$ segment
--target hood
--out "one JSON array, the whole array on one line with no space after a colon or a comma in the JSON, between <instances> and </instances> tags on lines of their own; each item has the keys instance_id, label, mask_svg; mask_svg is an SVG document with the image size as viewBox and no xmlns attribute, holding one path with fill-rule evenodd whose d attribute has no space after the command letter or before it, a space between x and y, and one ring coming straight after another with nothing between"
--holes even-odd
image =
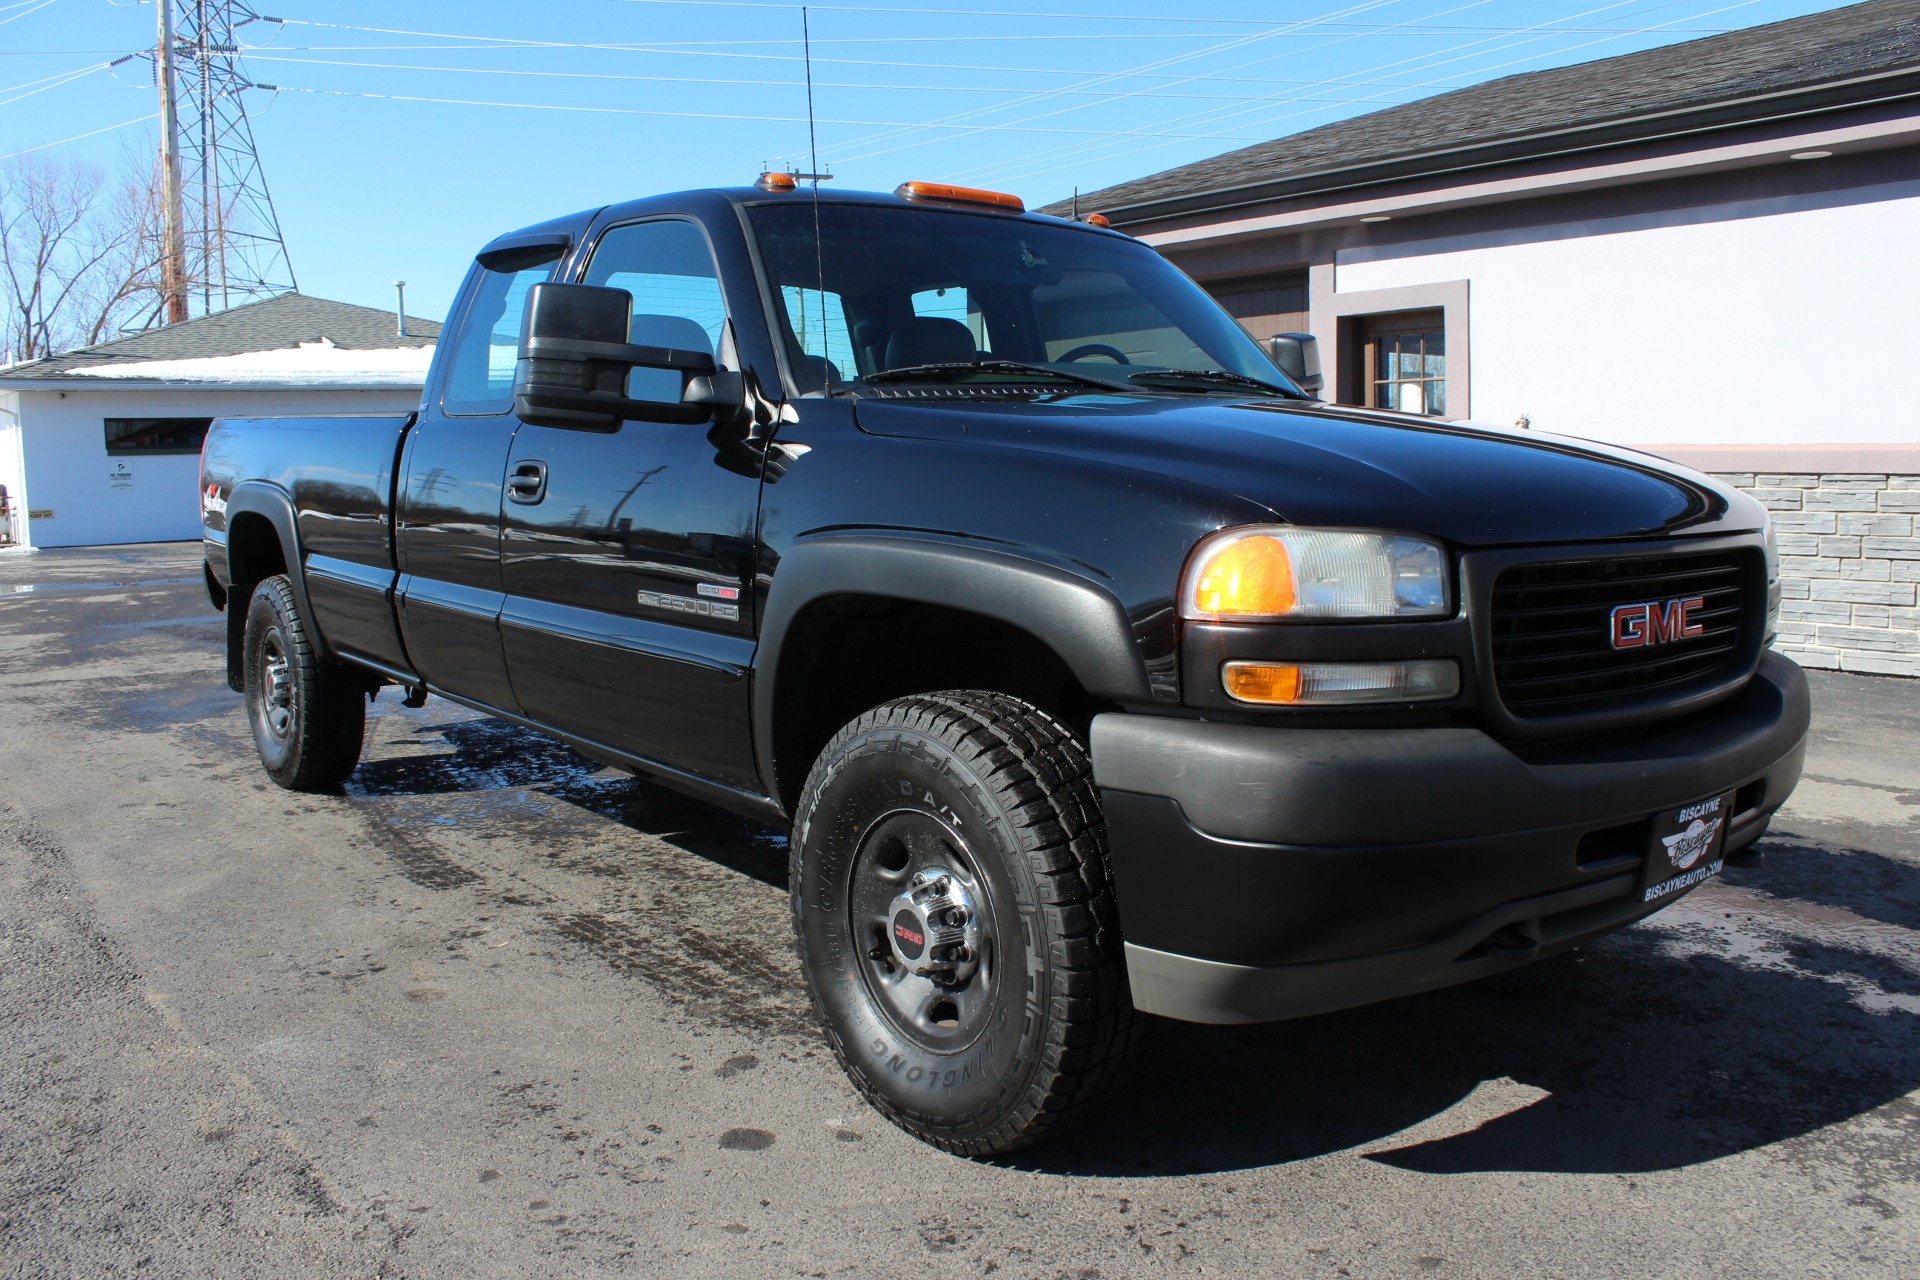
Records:
<instances>
[{"instance_id":1,"label":"hood","mask_svg":"<svg viewBox=\"0 0 1920 1280\"><path fill-rule=\"evenodd\" d=\"M856 411L861 428L874 434L964 442L1089 458L1181 479L1254 502L1294 525L1384 528L1433 535L1466 546L1582 541L1760 527L1760 509L1743 496L1673 464L1625 449L1536 433L1291 401L1089 394L1007 402L962 399L910 402L862 398Z\"/></svg>"}]
</instances>

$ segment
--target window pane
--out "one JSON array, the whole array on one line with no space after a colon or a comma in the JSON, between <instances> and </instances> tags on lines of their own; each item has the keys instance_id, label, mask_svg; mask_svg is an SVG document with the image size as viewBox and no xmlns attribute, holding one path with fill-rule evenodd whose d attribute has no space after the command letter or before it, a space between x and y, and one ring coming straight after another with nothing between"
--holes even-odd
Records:
<instances>
[{"instance_id":1,"label":"window pane","mask_svg":"<svg viewBox=\"0 0 1920 1280\"><path fill-rule=\"evenodd\" d=\"M1189 335L1148 298L1115 272L1097 269L1062 270L1059 283L1036 286L1031 295L1045 335L1045 360L1058 361L1077 348L1092 345L1114 348L1132 363L1150 367L1187 369L1216 367L1216 363ZM1112 362L1111 355L1103 353L1081 357L1095 363Z\"/></svg>"},{"instance_id":2,"label":"window pane","mask_svg":"<svg viewBox=\"0 0 1920 1280\"><path fill-rule=\"evenodd\" d=\"M1445 332L1437 326L1439 317L1386 317L1376 322L1371 343L1375 380L1370 401L1375 406L1434 416L1445 415ZM1423 322L1437 325L1433 328L1419 327Z\"/></svg>"},{"instance_id":3,"label":"window pane","mask_svg":"<svg viewBox=\"0 0 1920 1280\"><path fill-rule=\"evenodd\" d=\"M200 451L211 422L210 418L110 418L104 420L106 449L109 456L130 456L173 453L196 454Z\"/></svg>"},{"instance_id":4,"label":"window pane","mask_svg":"<svg viewBox=\"0 0 1920 1280\"><path fill-rule=\"evenodd\" d=\"M442 402L445 412L455 415L486 415L504 413L511 407L511 393L523 325L527 293L534 284L547 280L560 251L556 249L554 259L510 273L485 272L461 321Z\"/></svg>"},{"instance_id":5,"label":"window pane","mask_svg":"<svg viewBox=\"0 0 1920 1280\"><path fill-rule=\"evenodd\" d=\"M840 382L856 373L856 360L842 299L834 293L789 285L782 288L782 298L806 367L796 371L803 392L826 389L827 384Z\"/></svg>"},{"instance_id":6,"label":"window pane","mask_svg":"<svg viewBox=\"0 0 1920 1280\"><path fill-rule=\"evenodd\" d=\"M712 256L700 229L685 221L665 220L615 228L607 232L594 252L585 283L622 289L633 295L628 341L639 344L716 354L727 315ZM679 371L636 368L629 377L628 394L637 399L678 403L685 382Z\"/></svg>"},{"instance_id":7,"label":"window pane","mask_svg":"<svg viewBox=\"0 0 1920 1280\"><path fill-rule=\"evenodd\" d=\"M1109 347L1142 368L1225 369L1272 382L1283 377L1262 350L1185 276L1145 245L1120 237L981 214L829 205L774 203L748 209L769 276L775 284L837 291L848 308L846 320L867 375L884 366L956 362L981 349L1024 362L1052 362L1089 343ZM1083 353L1089 371L1114 360L1112 354ZM798 345L790 314L789 332L778 336L791 355ZM971 344L949 326L965 325Z\"/></svg>"},{"instance_id":8,"label":"window pane","mask_svg":"<svg viewBox=\"0 0 1920 1280\"><path fill-rule=\"evenodd\" d=\"M983 351L992 350L984 319L977 305L972 302L968 290L962 286L957 285L922 291L913 295L910 300L914 315L922 317L952 319L967 326L972 334L975 347Z\"/></svg>"}]
</instances>

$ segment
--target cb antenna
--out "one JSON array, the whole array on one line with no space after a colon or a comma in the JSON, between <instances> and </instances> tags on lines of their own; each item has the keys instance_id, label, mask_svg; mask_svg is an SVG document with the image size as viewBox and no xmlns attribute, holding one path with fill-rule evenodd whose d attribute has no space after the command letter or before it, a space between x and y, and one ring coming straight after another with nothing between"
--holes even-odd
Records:
<instances>
[{"instance_id":1,"label":"cb antenna","mask_svg":"<svg viewBox=\"0 0 1920 1280\"><path fill-rule=\"evenodd\" d=\"M816 303L821 310L821 352L825 354L825 318L824 253L822 239L819 191L822 174L818 159L813 80L811 72L810 25L808 8L803 5L801 11L803 30L803 59L805 71L809 142L809 172L806 176L811 182L816 258ZM823 372L821 389L830 395L832 390ZM806 306L803 298L801 304L803 331L805 327ZM806 335L802 332L801 338L804 351Z\"/></svg>"}]
</instances>

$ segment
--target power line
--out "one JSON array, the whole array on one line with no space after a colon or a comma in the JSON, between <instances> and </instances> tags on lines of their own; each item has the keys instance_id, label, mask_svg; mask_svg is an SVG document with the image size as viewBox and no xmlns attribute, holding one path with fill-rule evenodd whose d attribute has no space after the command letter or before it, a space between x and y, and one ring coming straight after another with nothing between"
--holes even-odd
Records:
<instances>
[{"instance_id":1,"label":"power line","mask_svg":"<svg viewBox=\"0 0 1920 1280\"><path fill-rule=\"evenodd\" d=\"M1086 68L1058 68L874 59L835 59L815 57L814 64L825 65L1071 76L1087 76ZM296 52L495 51L517 51L526 47L518 44L281 46L272 44L242 45L242 51L255 58L265 57L262 51ZM788 55L753 55L605 44L570 44L541 47L617 52L661 52L679 55L799 63L801 58ZM1232 84L1338 86L1343 78L1297 79L1208 75L1211 83ZM660 77L690 83L729 83L798 86L801 81L765 81ZM1127 71L1102 74L1131 79L1186 81L1192 77ZM865 88L869 85L848 83L823 87ZM1395 88L1416 86L1384 83L1378 87ZM316 60L316 65L332 65L332 61ZM438 66L405 69L439 70ZM338 65L378 66L343 62ZM925 86L888 86L919 89Z\"/></svg>"},{"instance_id":2,"label":"power line","mask_svg":"<svg viewBox=\"0 0 1920 1280\"><path fill-rule=\"evenodd\" d=\"M963 176L979 176L986 172L1011 178L1029 176L1047 170L1046 158L1052 153L1044 152L1039 155L991 167L987 170L974 170ZM1496 70L1522 62L1533 61L1543 56L1559 56L1619 37L1610 37L1599 40L1589 41L1566 48L1554 49L1550 54L1542 53L1488 67L1476 67L1472 71L1439 78L1427 83L1434 86L1460 78L1462 74L1481 75L1488 70ZM1194 113L1165 123L1178 124L1197 120L1200 116L1211 115L1218 121L1237 115L1244 115L1257 108L1247 107L1222 115L1219 109L1207 112ZM1130 159L1163 147L1165 143L1156 143L1150 145L1126 149L1118 152L1111 152L1099 158L1106 159ZM1274 135L1269 130L1282 121L1309 114L1309 111L1298 111L1236 127L1258 127L1269 131L1268 135L1270 141ZM1723 12L1757 2L1757 0L1740 0L1735 4L1690 15L1673 21L1683 22ZM1412 62L1428 60L1454 51L1442 50L1422 57L1384 64L1377 69L1386 70ZM1548 28L1546 23L1541 23L1542 34L1527 43L1533 43L1548 36L1562 34L1561 28ZM1687 0L1668 0L1670 2L1642 12L1657 12L1661 9L1673 8ZM1662 30L1660 25L1636 29L1635 34L1647 34ZM1468 48L1488 41L1481 40L1462 44L1456 48ZM1596 10L1588 10L1587 14L1621 6L1615 3ZM1223 134L1216 140L1221 141L1233 140ZM1446 65L1445 61L1430 64L1436 66ZM1463 59L1455 58L1449 61L1459 61ZM1581 14L1574 17L1587 16Z\"/></svg>"},{"instance_id":3,"label":"power line","mask_svg":"<svg viewBox=\"0 0 1920 1280\"><path fill-rule=\"evenodd\" d=\"M1261 37L1254 36L1220 45L1193 55L1171 58L1149 67L1155 70L1182 62L1193 61L1210 53L1223 52L1245 47L1258 41ZM1346 42L1354 37L1345 37L1303 50L1292 50L1278 56L1283 58ZM1383 3L1369 3L1350 7L1332 16L1345 16L1381 7ZM848 162L857 160L875 158L880 155L890 154L909 148L905 147L894 147L883 151L871 152L850 158ZM1099 105L1106 106L1112 102L1137 95L1142 91L1137 89L1117 93ZM1488 3L1490 0L1473 0L1469 3L1444 12L1451 13ZM1076 104L1048 113L1048 115L1057 115L1072 110L1078 110L1089 104ZM1243 63L1228 69L1239 70L1248 66L1276 60L1275 58L1264 58L1251 63ZM884 136L858 140L850 145L856 146L888 139ZM1205 74L1190 76L1176 83L1190 83L1196 79L1205 79ZM1034 95L1033 101L1040 101L1052 95L1042 93ZM985 125L975 132L986 132L995 126ZM1275 28L1275 33L1292 28ZM982 111L974 113L976 117L987 113ZM1113 77L1114 81L1126 77ZM1383 0L1389 4L1393 0Z\"/></svg>"},{"instance_id":4,"label":"power line","mask_svg":"<svg viewBox=\"0 0 1920 1280\"><path fill-rule=\"evenodd\" d=\"M1148 22L1152 23L1262 26L1270 24L1271 19L1239 19L1227 17L1192 18L1163 15L1097 14L957 9L936 9L809 4L814 11L915 16L960 16L1048 20ZM797 6L763 0L614 0L619 3L790 10ZM1412 22L1393 29L1396 34L1403 29L1415 33L1430 31L1438 33L1520 34L1529 28L1501 28ZM1696 34L1724 34L1729 28L1681 29ZM1362 25L1329 21L1315 24L1319 27L1341 27ZM1613 30L1609 28L1568 29L1571 34Z\"/></svg>"},{"instance_id":5,"label":"power line","mask_svg":"<svg viewBox=\"0 0 1920 1280\"><path fill-rule=\"evenodd\" d=\"M97 63L26 82L0 90L0 94L11 94L19 90L31 90L31 93L22 93L23 97L54 88L108 68L116 63Z\"/></svg>"},{"instance_id":6,"label":"power line","mask_svg":"<svg viewBox=\"0 0 1920 1280\"><path fill-rule=\"evenodd\" d=\"M600 80L631 82L791 88L802 88L803 81L723 77L696 77L439 66L428 64L399 64L331 59L306 59L254 53L249 61L352 68L544 78ZM815 87L863 91L955 92L967 93L1010 94L1024 92L1016 88L966 85L899 84L815 81ZM1248 101L1250 94L1204 94L1154 93L1141 96L1155 98L1239 102ZM1391 103L1394 99L1370 98L1327 100L1347 104ZM1091 90L1057 90L1062 94L1111 97L1108 93ZM1279 98L1274 101L1321 100ZM1325 82L1299 81L1294 83L1308 85Z\"/></svg>"},{"instance_id":7,"label":"power line","mask_svg":"<svg viewBox=\"0 0 1920 1280\"><path fill-rule=\"evenodd\" d=\"M33 7L11 17L0 19L0 26L2 26L35 13L57 2L57 0L39 0ZM32 0L26 0L27 3L32 3ZM16 5L8 8L20 7Z\"/></svg>"},{"instance_id":8,"label":"power line","mask_svg":"<svg viewBox=\"0 0 1920 1280\"><path fill-rule=\"evenodd\" d=\"M158 119L158 111L88 132L51 142L23 149L0 156L0 160L6 160L88 138L134 125Z\"/></svg>"},{"instance_id":9,"label":"power line","mask_svg":"<svg viewBox=\"0 0 1920 1280\"><path fill-rule=\"evenodd\" d=\"M721 120L778 123L804 123L806 117L725 113L706 111L671 111L630 108L478 100L341 90L263 83L254 83L250 87L268 91L407 102L579 113L629 115L649 117ZM1120 135L1154 137L1184 137L1197 139L1214 135L1169 135L1129 129L1101 130L1080 130L1042 127L996 126L1007 131L1110 137ZM912 122L823 118L817 123L892 128L967 127Z\"/></svg>"},{"instance_id":10,"label":"power line","mask_svg":"<svg viewBox=\"0 0 1920 1280\"><path fill-rule=\"evenodd\" d=\"M1286 24L1199 50L1158 60L1131 70L1156 71L1185 62L1191 62L1213 54L1248 45L1326 18L1348 16L1381 7L1394 0L1367 0L1318 19L1305 19L1292 24ZM1043 101L1060 91L1036 91L1016 102L975 109L945 118L934 124L946 124L966 120L976 120L987 114ZM1071 89L1092 88L1126 79L1126 72L1093 77L1065 87ZM853 140L847 146L856 147L886 141L917 129L910 129ZM870 158L887 152L877 152L848 158L848 162ZM986 129L975 128L960 136L970 136Z\"/></svg>"},{"instance_id":11,"label":"power line","mask_svg":"<svg viewBox=\"0 0 1920 1280\"><path fill-rule=\"evenodd\" d=\"M1374 66L1370 71L1385 71L1415 63L1428 62L1463 49L1485 44L1504 37L1484 37L1460 42L1450 48L1413 56ZM1031 167L1061 153L1059 147L1051 151L1006 162L971 172L975 174L986 173L1022 176L1033 171ZM1243 116L1257 110L1265 104L1265 100L1245 105L1230 112L1225 108L1216 108L1191 113L1174 119L1171 123L1195 122L1210 119L1216 122L1232 116ZM1617 0L1613 3L1572 16L1577 18L1634 4L1637 0ZM1311 113L1320 107L1314 106L1281 118L1291 118ZM1487 2L1487 0L1476 0L1470 4L1446 12L1458 12ZM1147 148L1119 152L1117 156L1132 156ZM1556 19L1551 19L1535 26L1540 30ZM1429 87L1435 82L1429 81L1419 87ZM1368 81L1359 81L1362 86ZM1683 0L1672 0L1674 4ZM1432 65L1446 65L1442 62Z\"/></svg>"}]
</instances>

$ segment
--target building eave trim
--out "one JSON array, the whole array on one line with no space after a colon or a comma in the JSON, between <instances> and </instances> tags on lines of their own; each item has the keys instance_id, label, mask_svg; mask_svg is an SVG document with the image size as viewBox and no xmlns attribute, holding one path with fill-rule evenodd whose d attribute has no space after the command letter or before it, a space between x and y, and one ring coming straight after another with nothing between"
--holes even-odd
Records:
<instances>
[{"instance_id":1,"label":"building eave trim","mask_svg":"<svg viewBox=\"0 0 1920 1280\"><path fill-rule=\"evenodd\" d=\"M1626 145L1666 140L1859 108L1887 105L1920 98L1920 67L1910 67L1820 85L1575 126L1496 141L1411 154L1362 165L1331 168L1277 179L1119 205L1107 205L1082 196L1081 207L1105 213L1117 226L1137 230L1147 224L1184 216L1218 213L1284 199L1324 195L1413 178L1437 177L1523 161L1569 156Z\"/></svg>"}]
</instances>

